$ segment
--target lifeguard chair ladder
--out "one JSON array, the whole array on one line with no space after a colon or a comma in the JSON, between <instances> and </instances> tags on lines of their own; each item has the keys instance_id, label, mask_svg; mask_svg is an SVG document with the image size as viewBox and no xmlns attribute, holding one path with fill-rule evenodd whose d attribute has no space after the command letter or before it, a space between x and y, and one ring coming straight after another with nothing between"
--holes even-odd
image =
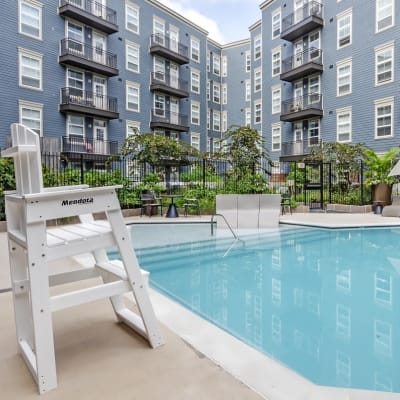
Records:
<instances>
[{"instance_id":1,"label":"lifeguard chair ladder","mask_svg":"<svg viewBox=\"0 0 400 400\"><path fill-rule=\"evenodd\" d=\"M1 153L14 158L17 191L8 193L5 197L10 259L10 265L18 348L35 380L41 394L57 387L57 382L52 323L52 312L73 306L104 298L110 299L118 321L123 322L147 339L153 348L163 345L163 341L135 253L130 242L129 234L123 220L116 192L117 186L90 188L86 185L43 188L39 138L36 133L20 124L11 124L12 146ZM95 261L92 267L52 274L49 261L91 252ZM101 277L101 284L57 295L50 295L49 287L95 277ZM47 228L47 220L79 215L81 223L53 228ZM123 294L132 291L140 313L131 312L125 304ZM110 261L105 249L113 246L118 248L122 261ZM106 213L107 221L95 221L91 214L102 211Z\"/></svg>"}]
</instances>

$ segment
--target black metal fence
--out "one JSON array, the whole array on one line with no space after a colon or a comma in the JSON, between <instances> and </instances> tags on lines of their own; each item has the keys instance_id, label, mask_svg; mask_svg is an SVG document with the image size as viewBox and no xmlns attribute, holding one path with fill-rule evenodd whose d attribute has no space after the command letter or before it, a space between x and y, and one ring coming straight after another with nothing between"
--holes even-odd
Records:
<instances>
[{"instance_id":1,"label":"black metal fence","mask_svg":"<svg viewBox=\"0 0 400 400\"><path fill-rule=\"evenodd\" d=\"M316 208L324 209L328 203L363 205L371 203L370 190L363 185L363 166L361 162L355 167L330 163L284 162L271 164L267 162L257 166L253 165L238 168L227 160L205 159L191 159L189 165L180 165L167 161L164 166L153 167L130 157L83 154L66 155L58 154L42 154L44 186L59 186L77 184L87 184L91 186L122 185L118 192L122 208L133 208L139 206L141 190L151 189L161 192L195 196L203 199L202 206L211 210L217 193L289 193L294 202ZM12 188L3 185L4 190Z\"/></svg>"}]
</instances>

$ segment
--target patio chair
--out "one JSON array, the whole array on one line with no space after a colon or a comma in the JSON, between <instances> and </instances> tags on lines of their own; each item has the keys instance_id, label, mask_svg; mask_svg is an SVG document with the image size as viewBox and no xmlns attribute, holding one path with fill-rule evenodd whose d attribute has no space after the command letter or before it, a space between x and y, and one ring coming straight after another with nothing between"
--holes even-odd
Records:
<instances>
[{"instance_id":1,"label":"patio chair","mask_svg":"<svg viewBox=\"0 0 400 400\"><path fill-rule=\"evenodd\" d=\"M153 211L156 210L156 214L158 214L158 208L160 211L160 215L163 215L163 210L162 199L158 197L155 196L154 192L142 192L141 195L141 217L144 214L149 216L153 215Z\"/></svg>"},{"instance_id":2,"label":"patio chair","mask_svg":"<svg viewBox=\"0 0 400 400\"><path fill-rule=\"evenodd\" d=\"M190 209L193 209L195 211L196 215L200 216L200 207L199 200L196 198L186 198L185 197L183 207L184 205L184 216L188 216L188 213Z\"/></svg>"},{"instance_id":3,"label":"patio chair","mask_svg":"<svg viewBox=\"0 0 400 400\"><path fill-rule=\"evenodd\" d=\"M291 195L288 193L283 193L281 196L281 213L282 215L285 214L286 210L289 210L290 214L292 214L291 203Z\"/></svg>"},{"instance_id":4,"label":"patio chair","mask_svg":"<svg viewBox=\"0 0 400 400\"><path fill-rule=\"evenodd\" d=\"M49 188L43 187L39 136L33 131L20 124L11 124L12 147L2 152L2 156L14 158L16 185L16 191L5 193L5 201L10 258L10 267L18 349L38 386L39 394L45 393L57 387L57 380L52 318L52 312L109 297L118 321L124 323L148 340L152 347L159 347L163 342L138 262L130 240L130 236L123 219L116 191L120 186L90 188L86 185L68 186ZM91 253L92 264L80 269L73 268L66 262L62 272L54 270L52 261L65 259L86 253ZM57 218L79 217L81 223L49 228L47 222ZM128 292L132 292L139 311L135 314L125 305L124 294ZM50 291L50 287L76 282L87 280L87 285L79 285L79 289L63 286L63 293ZM117 247L122 260L109 260L106 249L113 246ZM94 221L92 213L105 212L107 221Z\"/></svg>"}]
</instances>

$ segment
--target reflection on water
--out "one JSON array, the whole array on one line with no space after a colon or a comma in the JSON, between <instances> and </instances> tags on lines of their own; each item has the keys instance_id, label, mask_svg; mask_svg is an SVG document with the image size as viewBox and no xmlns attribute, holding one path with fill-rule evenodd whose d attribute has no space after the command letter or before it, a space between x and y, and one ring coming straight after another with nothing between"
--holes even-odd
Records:
<instances>
[{"instance_id":1,"label":"reflection on water","mask_svg":"<svg viewBox=\"0 0 400 400\"><path fill-rule=\"evenodd\" d=\"M149 270L152 284L187 307L318 384L334 386L400 392L400 289L399 284L400 262L400 229L367 229L329 230L305 228L282 229L280 234L264 234L246 237L244 246L236 245L225 255L233 240L209 238L205 241L188 241L188 232L185 232L185 243L138 249L138 255L142 268ZM162 233L162 227L152 228L153 243L157 243L157 235ZM133 228L132 236L141 236L140 228Z\"/></svg>"}]
</instances>

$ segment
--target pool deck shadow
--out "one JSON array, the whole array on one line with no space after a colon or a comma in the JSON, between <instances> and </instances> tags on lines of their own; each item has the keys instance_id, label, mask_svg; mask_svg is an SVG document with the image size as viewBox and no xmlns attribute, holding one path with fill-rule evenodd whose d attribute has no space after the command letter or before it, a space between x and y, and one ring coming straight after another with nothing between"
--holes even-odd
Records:
<instances>
[{"instance_id":1,"label":"pool deck shadow","mask_svg":"<svg viewBox=\"0 0 400 400\"><path fill-rule=\"evenodd\" d=\"M252 400L264 398L271 400L384 400L400 400L400 395L396 394L324 388L314 385L233 338L155 292L151 289L151 298L167 344L154 350L139 336L117 323L109 302L104 300L57 312L53 316L58 382L58 388L42 396L43 399L56 400L84 399L89 400L140 400L201 400L205 399L222 400ZM7 400L27 400L40 398L35 384L21 356L17 354L12 294L1 290L10 287L7 238L5 233L0 233L0 378L1 398ZM353 226L400 226L400 218L385 218L374 215L346 215L318 214L291 214L280 217L282 222L312 225L320 221L319 226L339 227L339 219L345 227L352 221ZM133 217L125 219L127 223L184 222L210 222L210 216L170 219L159 217ZM77 262L70 259L71 267Z\"/></svg>"}]
</instances>

